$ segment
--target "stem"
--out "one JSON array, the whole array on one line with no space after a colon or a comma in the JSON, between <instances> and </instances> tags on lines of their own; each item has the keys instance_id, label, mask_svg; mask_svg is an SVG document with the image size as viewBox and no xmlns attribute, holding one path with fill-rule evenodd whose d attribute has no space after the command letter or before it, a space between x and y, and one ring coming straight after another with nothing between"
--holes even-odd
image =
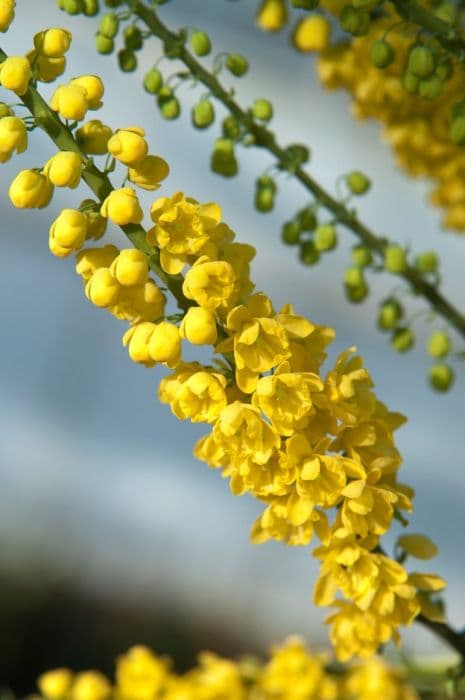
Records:
<instances>
[{"instance_id":1,"label":"stem","mask_svg":"<svg viewBox=\"0 0 465 700\"><path fill-rule=\"evenodd\" d=\"M421 614L414 619L427 628L437 636L444 640L447 644L458 652L463 660L465 660L465 634L458 632L445 623L433 622Z\"/></svg>"},{"instance_id":2,"label":"stem","mask_svg":"<svg viewBox=\"0 0 465 700\"><path fill-rule=\"evenodd\" d=\"M224 88L215 75L206 70L185 47L181 36L169 30L160 20L155 12L137 0L126 0L136 15L143 21L153 34L162 40L166 46L177 46L177 56L191 72L195 79L204 84L209 90L254 137L256 146L265 149L275 156L282 168L287 169L291 166L289 152L277 142L275 134L261 124L256 123L248 112L243 109ZM387 243L386 239L377 235L359 220L351 210L332 196L324 189L300 166L293 170L294 177L328 209L334 216L376 255L383 260ZM443 317L465 339L465 317L431 284L424 279L411 265L399 276L404 279L415 294L424 297L439 315ZM411 4L409 0L394 0L398 2L403 2ZM437 20L442 25L447 26L443 21Z\"/></svg>"}]
</instances>

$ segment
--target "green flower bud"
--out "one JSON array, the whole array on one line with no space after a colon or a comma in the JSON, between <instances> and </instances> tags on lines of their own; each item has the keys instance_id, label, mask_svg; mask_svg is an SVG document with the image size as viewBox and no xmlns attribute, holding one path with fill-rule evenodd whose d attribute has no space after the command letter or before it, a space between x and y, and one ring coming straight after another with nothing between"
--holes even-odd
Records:
<instances>
[{"instance_id":1,"label":"green flower bud","mask_svg":"<svg viewBox=\"0 0 465 700\"><path fill-rule=\"evenodd\" d=\"M447 58L448 59L442 59L437 65L433 74L443 81L446 81L452 77L453 71L453 66L451 61Z\"/></svg>"},{"instance_id":2,"label":"green flower bud","mask_svg":"<svg viewBox=\"0 0 465 700\"><path fill-rule=\"evenodd\" d=\"M234 144L232 140L224 138L216 139L211 157L210 166L212 171L225 177L234 177L238 172L238 164L235 155L234 148Z\"/></svg>"},{"instance_id":3,"label":"green flower bud","mask_svg":"<svg viewBox=\"0 0 465 700\"><path fill-rule=\"evenodd\" d=\"M455 24L457 17L457 8L452 4L448 2L444 2L439 5L434 11L434 15L446 23L450 25Z\"/></svg>"},{"instance_id":4,"label":"green flower bud","mask_svg":"<svg viewBox=\"0 0 465 700\"><path fill-rule=\"evenodd\" d=\"M108 38L113 38L117 35L119 28L119 19L115 13L106 13L102 18L99 24L99 28L98 30L100 34Z\"/></svg>"},{"instance_id":5,"label":"green flower bud","mask_svg":"<svg viewBox=\"0 0 465 700\"><path fill-rule=\"evenodd\" d=\"M229 54L227 58L225 63L226 67L231 73L237 77L241 77L247 72L249 68L249 64L246 58L239 54Z\"/></svg>"},{"instance_id":6,"label":"green flower bud","mask_svg":"<svg viewBox=\"0 0 465 700\"><path fill-rule=\"evenodd\" d=\"M366 10L355 8L351 5L347 5L343 8L339 19L341 28L355 36L361 36L365 34L369 31L371 21L370 19L370 15Z\"/></svg>"},{"instance_id":7,"label":"green flower bud","mask_svg":"<svg viewBox=\"0 0 465 700\"><path fill-rule=\"evenodd\" d=\"M272 178L268 176L262 176L256 180L255 202L255 206L258 211L265 213L271 211L274 206L274 201L277 188L276 184Z\"/></svg>"},{"instance_id":8,"label":"green flower bud","mask_svg":"<svg viewBox=\"0 0 465 700\"><path fill-rule=\"evenodd\" d=\"M387 41L383 40L378 40L373 43L371 51L371 60L374 66L380 69L383 69L391 65L394 59L395 55L393 50L391 46Z\"/></svg>"},{"instance_id":9,"label":"green flower bud","mask_svg":"<svg viewBox=\"0 0 465 700\"><path fill-rule=\"evenodd\" d=\"M403 309L400 303L394 297L383 302L380 306L377 323L379 329L382 331L392 330L396 327L403 316Z\"/></svg>"},{"instance_id":10,"label":"green flower bud","mask_svg":"<svg viewBox=\"0 0 465 700\"><path fill-rule=\"evenodd\" d=\"M258 99L254 101L252 108L252 114L254 118L263 121L267 122L271 120L273 116L273 108L272 103L265 99Z\"/></svg>"},{"instance_id":11,"label":"green flower bud","mask_svg":"<svg viewBox=\"0 0 465 700\"><path fill-rule=\"evenodd\" d=\"M0 118L2 118L8 116L13 116L14 112L13 111L6 103L0 102Z\"/></svg>"},{"instance_id":12,"label":"green flower bud","mask_svg":"<svg viewBox=\"0 0 465 700\"><path fill-rule=\"evenodd\" d=\"M425 46L420 45L416 45L410 50L407 65L407 71L412 74L421 79L429 77L433 72L435 68L435 61L433 53L431 49Z\"/></svg>"},{"instance_id":13,"label":"green flower bud","mask_svg":"<svg viewBox=\"0 0 465 700\"><path fill-rule=\"evenodd\" d=\"M430 386L437 391L446 392L452 385L455 378L455 374L452 368L448 365L444 363L438 363L431 366L429 370L428 377Z\"/></svg>"},{"instance_id":14,"label":"green flower bud","mask_svg":"<svg viewBox=\"0 0 465 700\"><path fill-rule=\"evenodd\" d=\"M330 224L324 224L317 227L315 232L314 241L315 246L318 251L323 252L332 250L337 247L338 240L337 231L334 225Z\"/></svg>"},{"instance_id":15,"label":"green flower bud","mask_svg":"<svg viewBox=\"0 0 465 700\"><path fill-rule=\"evenodd\" d=\"M131 25L126 27L124 31L124 39L125 47L131 51L135 51L140 50L143 46L143 39L141 31L137 26Z\"/></svg>"},{"instance_id":16,"label":"green flower bud","mask_svg":"<svg viewBox=\"0 0 465 700\"><path fill-rule=\"evenodd\" d=\"M99 33L96 33L96 49L99 53L104 54L109 54L113 52L114 48L114 40Z\"/></svg>"},{"instance_id":17,"label":"green flower bud","mask_svg":"<svg viewBox=\"0 0 465 700\"><path fill-rule=\"evenodd\" d=\"M449 353L451 348L451 344L450 339L447 333L443 331L438 330L433 332L430 336L428 340L427 349L429 355L434 358L442 358L446 357Z\"/></svg>"},{"instance_id":18,"label":"green flower bud","mask_svg":"<svg viewBox=\"0 0 465 700\"><path fill-rule=\"evenodd\" d=\"M312 265L316 264L319 260L320 254L316 249L314 244L312 240L308 240L300 244L300 252L299 256L302 263L306 265Z\"/></svg>"},{"instance_id":19,"label":"green flower bud","mask_svg":"<svg viewBox=\"0 0 465 700\"><path fill-rule=\"evenodd\" d=\"M406 92L410 94L414 94L418 92L419 85L419 81L418 77L411 73L407 71L402 76L402 86Z\"/></svg>"},{"instance_id":20,"label":"green flower bud","mask_svg":"<svg viewBox=\"0 0 465 700\"><path fill-rule=\"evenodd\" d=\"M181 109L180 104L178 100L173 93L172 89L168 86L164 86L158 91L157 98L157 103L162 117L167 120L173 120L179 117Z\"/></svg>"},{"instance_id":21,"label":"green flower bud","mask_svg":"<svg viewBox=\"0 0 465 700\"><path fill-rule=\"evenodd\" d=\"M160 71L155 68L151 68L145 75L143 83L145 90L150 94L156 94L161 88L163 84L163 77Z\"/></svg>"},{"instance_id":22,"label":"green flower bud","mask_svg":"<svg viewBox=\"0 0 465 700\"><path fill-rule=\"evenodd\" d=\"M104 0L104 3L106 7L111 8L115 8L119 7L122 3L122 0Z\"/></svg>"},{"instance_id":23,"label":"green flower bud","mask_svg":"<svg viewBox=\"0 0 465 700\"><path fill-rule=\"evenodd\" d=\"M359 267L351 267L346 270L344 277L344 286L346 297L351 303L360 303L365 299L369 292L369 288L364 277L363 272Z\"/></svg>"},{"instance_id":24,"label":"green flower bud","mask_svg":"<svg viewBox=\"0 0 465 700\"><path fill-rule=\"evenodd\" d=\"M202 129L209 127L213 123L215 116L214 106L211 101L207 100L201 100L192 108L192 122L195 127Z\"/></svg>"},{"instance_id":25,"label":"green flower bud","mask_svg":"<svg viewBox=\"0 0 465 700\"><path fill-rule=\"evenodd\" d=\"M391 339L391 347L398 352L406 352L412 348L415 342L415 338L413 333L410 328L406 327L402 327L395 330Z\"/></svg>"},{"instance_id":26,"label":"green flower bud","mask_svg":"<svg viewBox=\"0 0 465 700\"><path fill-rule=\"evenodd\" d=\"M433 251L427 251L417 255L415 259L415 266L417 270L423 274L433 273L437 272L438 266L438 258L437 254Z\"/></svg>"},{"instance_id":27,"label":"green flower bud","mask_svg":"<svg viewBox=\"0 0 465 700\"><path fill-rule=\"evenodd\" d=\"M372 254L370 249L366 246L362 244L358 244L352 248L351 257L353 264L359 267L366 267L372 263Z\"/></svg>"},{"instance_id":28,"label":"green flower bud","mask_svg":"<svg viewBox=\"0 0 465 700\"><path fill-rule=\"evenodd\" d=\"M425 80L421 80L419 83L418 92L421 96L427 99L435 99L441 95L443 91L444 86L444 82L438 77L433 75L429 78Z\"/></svg>"},{"instance_id":29,"label":"green flower bud","mask_svg":"<svg viewBox=\"0 0 465 700\"><path fill-rule=\"evenodd\" d=\"M291 0L291 4L294 8L312 10L318 7L319 1L320 0Z\"/></svg>"},{"instance_id":30,"label":"green flower bud","mask_svg":"<svg viewBox=\"0 0 465 700\"><path fill-rule=\"evenodd\" d=\"M192 33L190 39L191 48L196 55L201 57L208 55L211 51L211 42L208 34L203 31L197 30Z\"/></svg>"},{"instance_id":31,"label":"green flower bud","mask_svg":"<svg viewBox=\"0 0 465 700\"><path fill-rule=\"evenodd\" d=\"M293 221L289 221L284 224L281 231L281 238L283 242L287 245L295 245L299 243L301 229L298 221L294 220Z\"/></svg>"},{"instance_id":32,"label":"green flower bud","mask_svg":"<svg viewBox=\"0 0 465 700\"><path fill-rule=\"evenodd\" d=\"M297 215L297 219L300 227L302 231L312 231L316 228L317 224L317 218L314 209L310 206L299 211Z\"/></svg>"},{"instance_id":33,"label":"green flower bud","mask_svg":"<svg viewBox=\"0 0 465 700\"><path fill-rule=\"evenodd\" d=\"M222 123L222 133L225 138L234 140L240 137L241 132L241 128L239 122L232 115L225 118Z\"/></svg>"},{"instance_id":34,"label":"green flower bud","mask_svg":"<svg viewBox=\"0 0 465 700\"><path fill-rule=\"evenodd\" d=\"M458 145L465 145L465 115L455 117L451 123L449 131L449 135L452 142Z\"/></svg>"},{"instance_id":35,"label":"green flower bud","mask_svg":"<svg viewBox=\"0 0 465 700\"><path fill-rule=\"evenodd\" d=\"M118 52L118 62L120 67L122 71L127 72L132 72L136 70L137 66L137 60L136 56L134 52L128 49L123 49Z\"/></svg>"},{"instance_id":36,"label":"green flower bud","mask_svg":"<svg viewBox=\"0 0 465 700\"><path fill-rule=\"evenodd\" d=\"M286 152L290 160L294 162L296 166L299 166L306 163L310 160L311 153L308 147L303 144L291 144L286 148Z\"/></svg>"},{"instance_id":37,"label":"green flower bud","mask_svg":"<svg viewBox=\"0 0 465 700\"><path fill-rule=\"evenodd\" d=\"M63 0L62 9L70 15L76 15L83 12L84 8L82 0Z\"/></svg>"},{"instance_id":38,"label":"green flower bud","mask_svg":"<svg viewBox=\"0 0 465 700\"><path fill-rule=\"evenodd\" d=\"M404 272L407 268L407 261L405 249L398 245L389 245L385 251L384 266L387 271L397 274Z\"/></svg>"},{"instance_id":39,"label":"green flower bud","mask_svg":"<svg viewBox=\"0 0 465 700\"><path fill-rule=\"evenodd\" d=\"M346 175L346 183L349 189L353 194L358 195L362 195L368 191L371 186L371 182L368 177L359 171L353 171Z\"/></svg>"},{"instance_id":40,"label":"green flower bud","mask_svg":"<svg viewBox=\"0 0 465 700\"><path fill-rule=\"evenodd\" d=\"M98 0L83 0L84 12L85 16L94 16L98 14L100 7L99 9L99 4Z\"/></svg>"},{"instance_id":41,"label":"green flower bud","mask_svg":"<svg viewBox=\"0 0 465 700\"><path fill-rule=\"evenodd\" d=\"M257 188L264 189L269 189L274 195L277 190L277 186L273 178L267 175L262 175L257 179L256 184Z\"/></svg>"}]
</instances>

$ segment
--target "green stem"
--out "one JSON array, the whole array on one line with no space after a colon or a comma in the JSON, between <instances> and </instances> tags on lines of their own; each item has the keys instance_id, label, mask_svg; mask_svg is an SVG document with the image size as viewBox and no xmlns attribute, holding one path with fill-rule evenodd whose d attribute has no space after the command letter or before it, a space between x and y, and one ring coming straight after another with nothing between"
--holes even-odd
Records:
<instances>
[{"instance_id":1,"label":"green stem","mask_svg":"<svg viewBox=\"0 0 465 700\"><path fill-rule=\"evenodd\" d=\"M460 654L462 660L465 661L465 634L461 632L458 632L445 623L434 622L420 614L416 619L416 621L428 629L443 640L451 647Z\"/></svg>"},{"instance_id":2,"label":"green stem","mask_svg":"<svg viewBox=\"0 0 465 700\"><path fill-rule=\"evenodd\" d=\"M188 50L182 42L180 36L167 28L159 19L156 12L137 0L126 0L136 15L143 21L153 34L162 40L166 46L176 46L178 50L177 55L195 78L206 86L209 90L255 138L255 144L273 154L282 168L287 169L291 166L289 152L277 142L274 133L262 125L255 122L249 113L241 107L225 89L215 76L203 67ZM351 210L332 196L324 189L301 166L293 169L294 177L328 210L365 245L371 249L383 262L387 243L386 239L377 235L359 220ZM465 316L457 309L431 284L424 279L411 265L401 275L415 294L423 296L441 317L446 319L449 323L461 336L465 338ZM403 3L408 0L395 0Z\"/></svg>"}]
</instances>

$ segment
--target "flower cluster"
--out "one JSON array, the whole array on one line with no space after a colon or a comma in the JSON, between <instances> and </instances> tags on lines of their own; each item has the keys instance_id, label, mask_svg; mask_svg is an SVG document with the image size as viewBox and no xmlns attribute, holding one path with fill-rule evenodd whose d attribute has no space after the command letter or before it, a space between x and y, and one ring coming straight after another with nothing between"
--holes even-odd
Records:
<instances>
[{"instance_id":1,"label":"flower cluster","mask_svg":"<svg viewBox=\"0 0 465 700\"><path fill-rule=\"evenodd\" d=\"M106 172L99 171L86 155L91 151L123 165L130 182L152 191L169 172L166 162L150 153L144 131L136 125L114 131L95 119L74 130L87 111L101 107L104 88L98 76L81 76L58 88L49 101L55 136L58 125L69 149L55 154L42 169L22 171L10 186L10 199L16 207L43 207L50 201L54 186L73 188L91 171L100 201L86 200L77 208L64 209L50 228L49 248L60 258L77 251L77 272L83 279L86 298L130 324L122 340L132 360L149 368L160 362L172 371L160 382L159 397L178 418L209 424L210 432L195 445L196 457L221 470L235 495L250 493L265 505L251 532L254 543L273 539L293 545L308 545L315 534L321 541L314 554L322 563L315 591L315 603L333 607L331 637L339 659L372 655L382 643L399 638L399 626L410 624L420 612L438 621L442 612L431 596L445 585L441 578L432 574L409 573L400 562L385 555L380 547L380 537L390 529L393 522L412 510L412 490L397 480L401 459L392 434L405 420L378 401L369 372L352 348L341 354L325 374L322 367L335 331L307 320L288 305L277 311L266 294L254 292L249 264L255 252L251 246L237 242L216 203L201 203L180 193L155 200L150 209L152 225L147 232L141 225L144 213L133 187L111 188ZM81 249L86 240L103 236L107 220L123 228L137 248L118 250L114 245ZM219 358L211 365L184 361L182 341L195 345L212 345ZM429 559L435 548L424 536L412 536L400 545L400 560L409 555ZM26 146L21 128L3 130L0 118L0 153L9 154ZM165 317L166 296L149 274L152 269L174 294L183 313ZM46 37L55 35L52 29L40 33L39 50L49 46ZM77 122L72 127L60 118Z\"/></svg>"},{"instance_id":2,"label":"flower cluster","mask_svg":"<svg viewBox=\"0 0 465 700\"><path fill-rule=\"evenodd\" d=\"M284 644L271 650L270 659L265 663L253 657L245 657L236 661L230 660L209 652L201 652L197 666L182 675L172 672L169 658L156 656L148 647L135 646L116 660L115 680L113 684L99 671L73 672L65 667L43 673L38 680L39 695L46 700L174 700L302 700L378 700L383 697L392 700L417 700L417 693L405 680L402 671L388 665L376 657L336 674L331 673L326 666L327 659L323 656L310 653L299 638L289 638Z\"/></svg>"}]
</instances>

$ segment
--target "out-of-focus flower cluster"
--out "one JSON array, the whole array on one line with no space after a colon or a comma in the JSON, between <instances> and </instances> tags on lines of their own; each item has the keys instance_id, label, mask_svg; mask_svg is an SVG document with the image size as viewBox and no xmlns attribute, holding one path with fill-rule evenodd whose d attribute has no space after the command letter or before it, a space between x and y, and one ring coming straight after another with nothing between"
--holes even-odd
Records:
<instances>
[{"instance_id":1,"label":"out-of-focus flower cluster","mask_svg":"<svg viewBox=\"0 0 465 700\"><path fill-rule=\"evenodd\" d=\"M73 672L65 667L44 673L38 680L39 695L46 700L190 700L321 700L417 700L417 693L406 681L402 671L388 665L377 657L336 673L329 671L326 656L310 653L299 638L290 638L281 646L272 649L269 660L265 663L253 657L244 657L236 662L209 652L200 653L196 667L182 675L176 674L171 668L171 660L166 657L159 657L146 647L140 646L133 647L116 661L115 679L113 683L98 671Z\"/></svg>"}]
</instances>

